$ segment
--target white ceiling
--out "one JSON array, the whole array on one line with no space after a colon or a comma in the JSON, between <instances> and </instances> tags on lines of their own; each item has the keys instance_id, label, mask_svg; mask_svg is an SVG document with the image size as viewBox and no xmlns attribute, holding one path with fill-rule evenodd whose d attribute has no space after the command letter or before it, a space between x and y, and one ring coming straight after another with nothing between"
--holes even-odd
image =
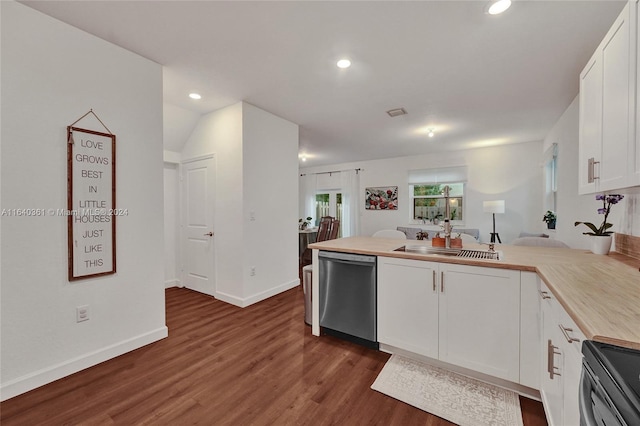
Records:
<instances>
[{"instance_id":1,"label":"white ceiling","mask_svg":"<svg viewBox=\"0 0 640 426\"><path fill-rule=\"evenodd\" d=\"M308 156L307 166L420 154L436 151L542 140L578 92L578 74L626 2L622 1L516 1L504 15L492 16L483 13L486 1L199 1L21 1L27 5L152 60L164 65L165 147L178 150L196 121L193 112L206 113L243 100L300 125L300 152ZM391 118L384 111L402 106L409 112L406 116ZM339 70L334 63L343 56L352 60L352 68ZM195 90L204 98L195 102L186 96ZM437 136L426 138L426 128L433 127Z\"/></svg>"}]
</instances>

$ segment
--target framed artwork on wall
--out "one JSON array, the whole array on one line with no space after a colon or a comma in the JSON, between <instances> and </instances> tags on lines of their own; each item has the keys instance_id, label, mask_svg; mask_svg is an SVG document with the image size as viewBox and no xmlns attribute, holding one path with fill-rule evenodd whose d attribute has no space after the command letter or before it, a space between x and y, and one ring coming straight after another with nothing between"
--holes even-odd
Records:
<instances>
[{"instance_id":1,"label":"framed artwork on wall","mask_svg":"<svg viewBox=\"0 0 640 426\"><path fill-rule=\"evenodd\" d=\"M398 186L390 186L386 187L370 187L365 189L366 192L365 197L365 209L370 210L397 210L398 206Z\"/></svg>"},{"instance_id":2,"label":"framed artwork on wall","mask_svg":"<svg viewBox=\"0 0 640 426\"><path fill-rule=\"evenodd\" d=\"M91 109L67 128L67 211L58 212L67 216L68 228L68 277L69 281L107 275L116 273L116 216L128 214L127 209L116 210L116 137ZM73 126L91 113L109 133L75 127Z\"/></svg>"}]
</instances>

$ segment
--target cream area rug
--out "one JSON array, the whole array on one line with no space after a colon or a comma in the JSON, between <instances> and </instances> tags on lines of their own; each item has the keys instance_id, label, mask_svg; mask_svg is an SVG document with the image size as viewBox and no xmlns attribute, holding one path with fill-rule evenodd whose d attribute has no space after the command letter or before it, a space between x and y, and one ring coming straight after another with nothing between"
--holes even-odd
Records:
<instances>
[{"instance_id":1,"label":"cream area rug","mask_svg":"<svg viewBox=\"0 0 640 426\"><path fill-rule=\"evenodd\" d=\"M371 388L380 392L461 426L523 426L519 398L516 393L451 372L397 355L392 355L376 379Z\"/></svg>"}]
</instances>

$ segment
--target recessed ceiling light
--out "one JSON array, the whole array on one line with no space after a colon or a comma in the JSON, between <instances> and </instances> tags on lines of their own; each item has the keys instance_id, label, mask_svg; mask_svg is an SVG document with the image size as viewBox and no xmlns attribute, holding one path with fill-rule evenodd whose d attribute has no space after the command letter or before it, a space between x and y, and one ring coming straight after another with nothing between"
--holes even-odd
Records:
<instances>
[{"instance_id":1,"label":"recessed ceiling light","mask_svg":"<svg viewBox=\"0 0 640 426\"><path fill-rule=\"evenodd\" d=\"M434 136L434 130L433 128L429 128L428 130L428 134L427 134L429 138L435 137Z\"/></svg>"},{"instance_id":2,"label":"recessed ceiling light","mask_svg":"<svg viewBox=\"0 0 640 426\"><path fill-rule=\"evenodd\" d=\"M189 96L191 99L197 100L201 99L201 95L197 93L190 93Z\"/></svg>"},{"instance_id":3,"label":"recessed ceiling light","mask_svg":"<svg viewBox=\"0 0 640 426\"><path fill-rule=\"evenodd\" d=\"M507 10L510 6L511 4L511 0L496 0L492 1L487 5L486 12L487 13L492 15L496 15L502 13Z\"/></svg>"},{"instance_id":4,"label":"recessed ceiling light","mask_svg":"<svg viewBox=\"0 0 640 426\"><path fill-rule=\"evenodd\" d=\"M342 59L337 62L337 66L340 68L344 69L345 68L349 68L351 65L351 61L348 59Z\"/></svg>"},{"instance_id":5,"label":"recessed ceiling light","mask_svg":"<svg viewBox=\"0 0 640 426\"><path fill-rule=\"evenodd\" d=\"M305 162L306 162L307 159L305 155L304 154L301 158L302 161Z\"/></svg>"}]
</instances>

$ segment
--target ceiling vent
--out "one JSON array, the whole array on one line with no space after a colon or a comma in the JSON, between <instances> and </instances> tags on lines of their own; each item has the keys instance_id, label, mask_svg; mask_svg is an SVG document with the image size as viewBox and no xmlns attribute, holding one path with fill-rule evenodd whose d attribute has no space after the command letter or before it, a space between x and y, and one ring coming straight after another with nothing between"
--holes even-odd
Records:
<instances>
[{"instance_id":1,"label":"ceiling vent","mask_svg":"<svg viewBox=\"0 0 640 426\"><path fill-rule=\"evenodd\" d=\"M385 112L391 117L395 117L408 114L407 113L407 111L403 108L395 108L397 109L392 109Z\"/></svg>"}]
</instances>

